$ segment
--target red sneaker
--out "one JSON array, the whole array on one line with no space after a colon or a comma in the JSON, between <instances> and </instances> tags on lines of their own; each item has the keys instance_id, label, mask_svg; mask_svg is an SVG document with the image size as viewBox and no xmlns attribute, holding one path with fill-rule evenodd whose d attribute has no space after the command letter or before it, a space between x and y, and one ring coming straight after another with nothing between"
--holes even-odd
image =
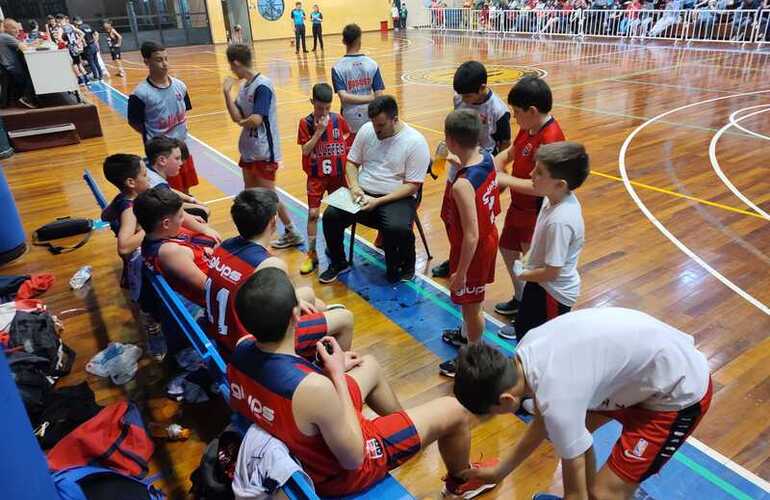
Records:
<instances>
[{"instance_id":1,"label":"red sneaker","mask_svg":"<svg viewBox=\"0 0 770 500\"><path fill-rule=\"evenodd\" d=\"M457 497L468 500L477 497L486 491L496 487L496 483L485 483L480 480L474 479L462 483L458 482L453 478L447 475L443 480L445 484L442 492L442 496ZM499 463L498 458L492 458L471 464L471 468L493 467Z\"/></svg>"}]
</instances>

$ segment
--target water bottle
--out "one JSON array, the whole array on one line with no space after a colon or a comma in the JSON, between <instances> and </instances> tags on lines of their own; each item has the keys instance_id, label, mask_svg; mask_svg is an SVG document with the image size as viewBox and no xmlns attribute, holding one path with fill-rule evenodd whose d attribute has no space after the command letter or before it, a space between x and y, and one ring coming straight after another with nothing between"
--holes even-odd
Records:
<instances>
[{"instance_id":1,"label":"water bottle","mask_svg":"<svg viewBox=\"0 0 770 500\"><path fill-rule=\"evenodd\" d=\"M92 273L92 267L88 265L85 265L78 270L72 277L69 282L70 287L74 290L82 288L88 280L90 280Z\"/></svg>"}]
</instances>

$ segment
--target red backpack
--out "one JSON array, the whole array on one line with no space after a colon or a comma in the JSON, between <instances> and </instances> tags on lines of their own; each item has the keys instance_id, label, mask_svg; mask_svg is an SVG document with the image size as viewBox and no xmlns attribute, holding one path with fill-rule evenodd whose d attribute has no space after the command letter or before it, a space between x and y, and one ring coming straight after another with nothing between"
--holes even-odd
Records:
<instances>
[{"instance_id":1,"label":"red backpack","mask_svg":"<svg viewBox=\"0 0 770 500\"><path fill-rule=\"evenodd\" d=\"M148 471L149 461L154 449L153 443L145 428L138 408L132 403L121 401L104 408L95 416L79 426L61 440L49 452L47 456L50 468L54 471L81 466L102 466L130 476L144 478Z\"/></svg>"}]
</instances>

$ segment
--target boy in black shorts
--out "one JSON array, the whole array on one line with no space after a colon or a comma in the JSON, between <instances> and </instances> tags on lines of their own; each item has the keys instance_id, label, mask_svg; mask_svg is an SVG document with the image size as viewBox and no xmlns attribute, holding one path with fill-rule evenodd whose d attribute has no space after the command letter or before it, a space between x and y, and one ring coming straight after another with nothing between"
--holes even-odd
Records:
<instances>
[{"instance_id":1,"label":"boy in black shorts","mask_svg":"<svg viewBox=\"0 0 770 500\"><path fill-rule=\"evenodd\" d=\"M121 77L125 75L122 63L121 49L122 43L122 36L113 26L111 20L105 20L103 24L103 28L107 38L112 60L119 70L115 75Z\"/></svg>"}]
</instances>

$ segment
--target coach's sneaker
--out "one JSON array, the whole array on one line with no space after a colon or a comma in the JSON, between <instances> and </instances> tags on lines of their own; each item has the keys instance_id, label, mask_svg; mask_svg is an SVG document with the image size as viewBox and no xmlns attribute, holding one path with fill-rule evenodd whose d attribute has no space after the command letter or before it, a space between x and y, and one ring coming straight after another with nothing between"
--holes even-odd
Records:
<instances>
[{"instance_id":1,"label":"coach's sneaker","mask_svg":"<svg viewBox=\"0 0 770 500\"><path fill-rule=\"evenodd\" d=\"M503 339L515 341L517 338L515 328L513 324L508 325L504 326L498 331L498 336Z\"/></svg>"},{"instance_id":2,"label":"coach's sneaker","mask_svg":"<svg viewBox=\"0 0 770 500\"><path fill-rule=\"evenodd\" d=\"M447 377L454 378L456 374L457 364L457 359L455 358L441 363L439 366L439 370L440 374Z\"/></svg>"},{"instance_id":3,"label":"coach's sneaker","mask_svg":"<svg viewBox=\"0 0 770 500\"><path fill-rule=\"evenodd\" d=\"M497 483L486 483L478 479L472 479L464 482L460 482L448 475L443 478L444 483L444 487L441 494L446 497L451 497L467 499L472 499L482 494L482 493L495 487ZM480 462L471 464L471 468L475 469L480 468L496 466L500 461L495 458L491 458Z\"/></svg>"},{"instance_id":4,"label":"coach's sneaker","mask_svg":"<svg viewBox=\"0 0 770 500\"><path fill-rule=\"evenodd\" d=\"M519 307L519 302L514 296L512 299L506 302L496 304L494 307L494 311L501 315L506 316L511 316L515 315L518 311Z\"/></svg>"},{"instance_id":5,"label":"coach's sneaker","mask_svg":"<svg viewBox=\"0 0 770 500\"><path fill-rule=\"evenodd\" d=\"M317 269L319 262L317 257L314 253L310 253L306 256L305 260L300 267L300 273L303 275L309 274L313 272Z\"/></svg>"},{"instance_id":6,"label":"coach's sneaker","mask_svg":"<svg viewBox=\"0 0 770 500\"><path fill-rule=\"evenodd\" d=\"M433 277L439 277L443 278L445 277L449 277L450 273L449 261L447 260L432 268L431 271Z\"/></svg>"},{"instance_id":7,"label":"coach's sneaker","mask_svg":"<svg viewBox=\"0 0 770 500\"><path fill-rule=\"evenodd\" d=\"M304 243L304 239L300 234L295 231L290 230L286 230L282 236L276 240L272 241L271 244L272 247L278 249L283 249L291 247L298 246Z\"/></svg>"},{"instance_id":8,"label":"coach's sneaker","mask_svg":"<svg viewBox=\"0 0 770 500\"><path fill-rule=\"evenodd\" d=\"M345 261L340 264L336 264L332 263L324 272L320 274L319 278L319 282L323 284L328 284L333 282L337 280L338 276L350 270L350 265Z\"/></svg>"},{"instance_id":9,"label":"coach's sneaker","mask_svg":"<svg viewBox=\"0 0 770 500\"><path fill-rule=\"evenodd\" d=\"M468 341L467 337L463 336L462 333L461 328L456 328L454 329L447 329L443 330L442 336L442 340L447 343L457 348L467 345Z\"/></svg>"},{"instance_id":10,"label":"coach's sneaker","mask_svg":"<svg viewBox=\"0 0 770 500\"><path fill-rule=\"evenodd\" d=\"M537 494L533 495L532 500L564 500L559 496L546 493L535 493Z\"/></svg>"}]
</instances>

